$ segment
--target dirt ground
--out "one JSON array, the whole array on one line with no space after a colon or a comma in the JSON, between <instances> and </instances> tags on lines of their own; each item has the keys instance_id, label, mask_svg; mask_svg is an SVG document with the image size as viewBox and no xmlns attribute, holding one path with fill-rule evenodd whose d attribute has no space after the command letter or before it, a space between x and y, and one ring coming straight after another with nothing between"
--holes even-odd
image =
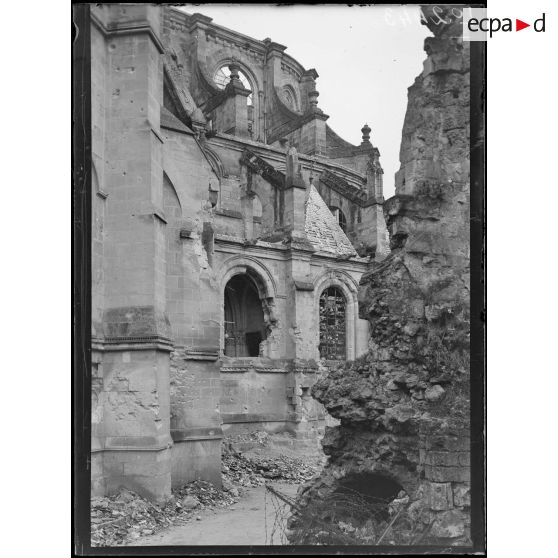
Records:
<instances>
[{"instance_id":1,"label":"dirt ground","mask_svg":"<svg viewBox=\"0 0 558 558\"><path fill-rule=\"evenodd\" d=\"M279 500L266 490L265 486L243 488L240 501L232 507L215 510L204 510L197 515L199 519L194 519L182 524L175 525L154 535L138 539L133 546L217 545L276 545L287 544L283 531L289 510L289 506ZM294 498L298 489L297 484L272 483L273 488L289 497Z\"/></svg>"}]
</instances>

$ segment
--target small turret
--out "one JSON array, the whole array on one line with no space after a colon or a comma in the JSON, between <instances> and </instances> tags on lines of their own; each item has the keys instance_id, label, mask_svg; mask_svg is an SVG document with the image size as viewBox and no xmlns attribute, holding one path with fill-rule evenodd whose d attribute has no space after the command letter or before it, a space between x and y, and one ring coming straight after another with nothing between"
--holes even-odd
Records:
<instances>
[{"instance_id":1,"label":"small turret","mask_svg":"<svg viewBox=\"0 0 558 558\"><path fill-rule=\"evenodd\" d=\"M361 145L369 145L371 144L370 140L370 136L371 128L367 125L369 124L364 124L363 128L361 129L362 135L362 140Z\"/></svg>"}]
</instances>

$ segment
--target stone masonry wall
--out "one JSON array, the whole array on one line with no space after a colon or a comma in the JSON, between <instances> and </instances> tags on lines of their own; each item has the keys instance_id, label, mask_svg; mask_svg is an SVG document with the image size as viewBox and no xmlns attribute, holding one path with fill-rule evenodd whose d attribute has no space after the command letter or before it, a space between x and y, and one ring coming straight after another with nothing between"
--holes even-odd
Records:
<instances>
[{"instance_id":1,"label":"stone masonry wall","mask_svg":"<svg viewBox=\"0 0 558 558\"><path fill-rule=\"evenodd\" d=\"M323 536L323 526L309 530L310 519L351 522L332 513L328 500L350 478L363 490L366 478L376 480L366 488L380 494L384 486L399 486L388 498L404 507L403 520L394 522L382 543L421 544L461 545L470 543L469 392L469 47L459 39L459 25L434 25L430 7L422 7L433 37L426 38L424 70L409 89L407 110L403 130L396 193L384 206L391 242L391 254L362 277L359 293L360 316L370 321L371 339L368 354L331 372L314 386L312 393L341 424L327 430L322 445L330 459L321 476L302 488L297 499L302 511L291 518L291 541L315 543ZM374 544L388 523L366 516L349 530L355 543Z\"/></svg>"}]
</instances>

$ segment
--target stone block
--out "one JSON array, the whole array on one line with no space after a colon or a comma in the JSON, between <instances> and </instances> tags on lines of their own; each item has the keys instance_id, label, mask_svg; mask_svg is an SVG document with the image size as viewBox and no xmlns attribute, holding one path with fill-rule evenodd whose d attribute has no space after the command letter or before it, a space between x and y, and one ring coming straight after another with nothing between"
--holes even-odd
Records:
<instances>
[{"instance_id":1,"label":"stone block","mask_svg":"<svg viewBox=\"0 0 558 558\"><path fill-rule=\"evenodd\" d=\"M427 504L430 509L438 511L447 510L453 508L453 492L451 483L432 483L428 483L426 492Z\"/></svg>"},{"instance_id":2,"label":"stone block","mask_svg":"<svg viewBox=\"0 0 558 558\"><path fill-rule=\"evenodd\" d=\"M435 537L440 538L457 538L463 536L465 532L465 524L467 517L463 512L454 509L438 514L431 528L430 534Z\"/></svg>"},{"instance_id":3,"label":"stone block","mask_svg":"<svg viewBox=\"0 0 558 558\"><path fill-rule=\"evenodd\" d=\"M192 440L177 442L172 448L172 483L173 487L178 487L188 482L199 480L204 480L210 482L219 487L221 486L221 439L198 440Z\"/></svg>"},{"instance_id":4,"label":"stone block","mask_svg":"<svg viewBox=\"0 0 558 558\"><path fill-rule=\"evenodd\" d=\"M440 483L449 482L470 482L470 469L467 467L444 467L428 465L424 466L425 479Z\"/></svg>"},{"instance_id":5,"label":"stone block","mask_svg":"<svg viewBox=\"0 0 558 558\"><path fill-rule=\"evenodd\" d=\"M437 467L437 466L448 467L470 467L470 452L428 451L425 452L424 461L425 464Z\"/></svg>"},{"instance_id":6,"label":"stone block","mask_svg":"<svg viewBox=\"0 0 558 558\"><path fill-rule=\"evenodd\" d=\"M470 506L471 502L470 497L470 486L461 486L454 487L453 492L453 499L455 507L466 507Z\"/></svg>"}]
</instances>

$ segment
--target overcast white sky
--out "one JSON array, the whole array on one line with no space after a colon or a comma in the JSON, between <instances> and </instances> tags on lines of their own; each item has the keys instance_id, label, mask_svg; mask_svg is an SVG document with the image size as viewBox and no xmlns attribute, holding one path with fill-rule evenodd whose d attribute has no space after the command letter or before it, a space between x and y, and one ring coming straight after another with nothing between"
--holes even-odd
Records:
<instances>
[{"instance_id":1,"label":"overcast white sky","mask_svg":"<svg viewBox=\"0 0 558 558\"><path fill-rule=\"evenodd\" d=\"M420 23L419 6L377 6L351 7L344 5L292 6L209 4L190 5L180 8L189 13L198 12L213 18L213 22L260 40L267 37L288 47L286 51L307 69L316 68L318 75L319 107L330 116L328 123L343 138L354 144L360 144L362 125L367 122L372 129L371 140L381 153L381 162L384 169L384 194L387 199L394 194L394 174L399 167L399 150L402 126L407 105L407 89L422 70L422 62L426 57L423 48L424 38L429 35L428 29Z\"/></svg>"}]
</instances>

